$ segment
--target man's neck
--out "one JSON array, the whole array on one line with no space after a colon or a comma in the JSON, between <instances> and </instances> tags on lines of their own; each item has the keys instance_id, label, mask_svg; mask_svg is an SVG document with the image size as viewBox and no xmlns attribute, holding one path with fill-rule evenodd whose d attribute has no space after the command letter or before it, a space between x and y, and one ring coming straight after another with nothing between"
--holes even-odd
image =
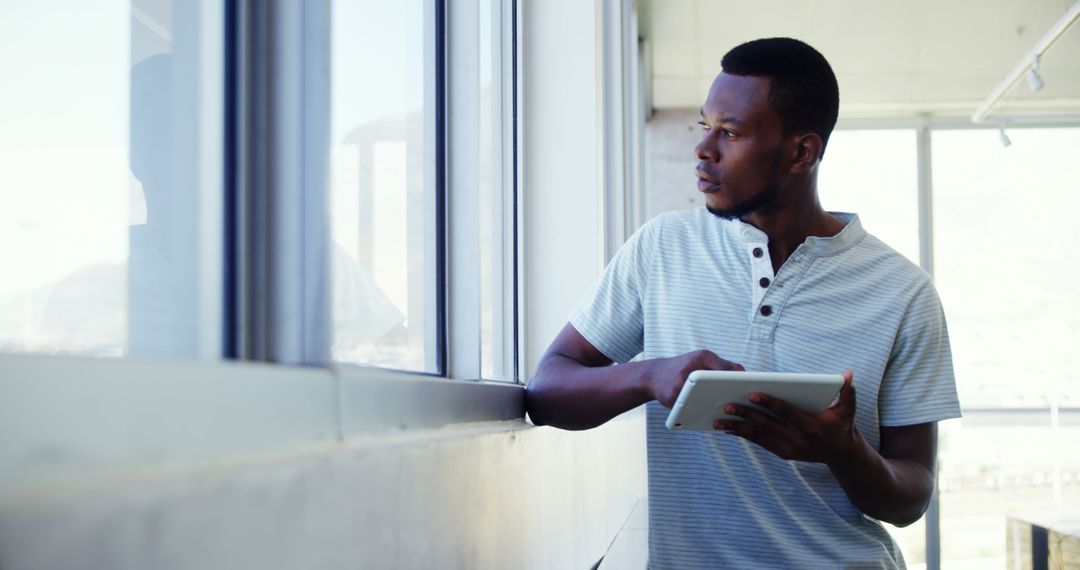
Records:
<instances>
[{"instance_id":1,"label":"man's neck","mask_svg":"<svg viewBox=\"0 0 1080 570\"><path fill-rule=\"evenodd\" d=\"M812 199L801 202L788 203L786 207L757 211L743 217L742 220L762 230L769 238L768 246L774 272L778 272L780 268L790 255L810 236L823 237L831 237L836 235L846 226L843 221L824 210L816 198L816 193L810 193Z\"/></svg>"}]
</instances>

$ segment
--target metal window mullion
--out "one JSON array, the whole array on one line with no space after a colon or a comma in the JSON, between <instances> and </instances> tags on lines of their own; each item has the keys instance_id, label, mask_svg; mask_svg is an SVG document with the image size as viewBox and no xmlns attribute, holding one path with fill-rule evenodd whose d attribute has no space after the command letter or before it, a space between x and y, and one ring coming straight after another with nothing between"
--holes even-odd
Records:
<instances>
[{"instance_id":1,"label":"metal window mullion","mask_svg":"<svg viewBox=\"0 0 1080 570\"><path fill-rule=\"evenodd\" d=\"M242 52L243 35L237 0L226 0L224 7L224 54L223 163L223 223L224 233L222 241L223 253L222 354L225 359L238 359L240 350L239 280L241 273L238 267L240 261L238 245L240 217L238 213L238 191L241 181L238 175L241 157L238 132L241 125L239 110L240 91L243 84L240 73L239 56Z\"/></svg>"},{"instance_id":2,"label":"metal window mullion","mask_svg":"<svg viewBox=\"0 0 1080 570\"><path fill-rule=\"evenodd\" d=\"M634 199L636 192L637 178L634 173L638 163L635 159L636 138L637 134L633 119L636 108L633 95L635 76L634 62L637 33L634 24L634 12L633 3L627 0L619 0L621 5L619 41L620 45L620 63L621 69L620 96L623 107L620 119L623 126L623 159L624 185L622 190L624 206L621 215L623 231L618 238L620 246L636 228L633 224Z\"/></svg>"},{"instance_id":3,"label":"metal window mullion","mask_svg":"<svg viewBox=\"0 0 1080 570\"><path fill-rule=\"evenodd\" d=\"M237 87L236 259L238 263L235 342L237 358L291 364L323 365L327 362L329 331L325 186L327 151L328 79L326 68L328 16L325 1L305 2L298 0L238 0L237 20L238 30L237 68L241 83Z\"/></svg>"},{"instance_id":4,"label":"metal window mullion","mask_svg":"<svg viewBox=\"0 0 1080 570\"><path fill-rule=\"evenodd\" d=\"M931 130L928 122L921 125L917 131L918 206L919 230L919 256L920 266L933 278L934 272L933 207L932 178ZM940 521L940 504L937 486L938 470L934 469L934 490L925 517L925 546L927 570L939 570L941 566ZM933 437L935 438L935 451L937 448L937 432L935 428Z\"/></svg>"},{"instance_id":5,"label":"metal window mullion","mask_svg":"<svg viewBox=\"0 0 1080 570\"><path fill-rule=\"evenodd\" d=\"M424 89L424 112L423 161L424 196L434 197L424 201L423 219L424 237L424 259L434 259L434 263L424 262L422 270L424 287L420 293L410 293L410 304L413 297L420 297L423 310L412 312L410 326L420 330L423 337L424 369L440 375L447 373L447 349L446 270L447 260L445 227L447 174L446 169L446 91L446 0L424 3L424 79L433 78L432 87Z\"/></svg>"},{"instance_id":6,"label":"metal window mullion","mask_svg":"<svg viewBox=\"0 0 1080 570\"><path fill-rule=\"evenodd\" d=\"M302 174L303 191L300 197L304 231L302 269L303 289L303 333L302 350L303 362L308 365L323 365L329 362L332 336L331 285L334 277L331 268L328 196L330 137L330 0L308 0L300 3L303 7L302 22L303 85Z\"/></svg>"},{"instance_id":7,"label":"metal window mullion","mask_svg":"<svg viewBox=\"0 0 1080 570\"><path fill-rule=\"evenodd\" d=\"M627 170L625 161L627 148L625 127L624 68L623 39L624 33L623 0L607 0L601 3L602 71L602 108L598 114L603 119L602 142L603 203L600 208L604 215L603 238L603 264L607 263L614 255L626 237L626 208Z\"/></svg>"},{"instance_id":8,"label":"metal window mullion","mask_svg":"<svg viewBox=\"0 0 1080 570\"><path fill-rule=\"evenodd\" d=\"M496 217L492 221L497 232L494 247L496 252L491 285L494 289L495 305L491 308L495 312L493 338L494 380L516 380L516 288L515 267L517 256L515 229L516 225L516 198L514 129L514 60L516 56L514 44L514 10L512 4L491 0L493 29L484 33L493 33L492 75L494 136L493 152L497 152L498 160L494 161L498 175L493 178L498 207L491 209Z\"/></svg>"},{"instance_id":9,"label":"metal window mullion","mask_svg":"<svg viewBox=\"0 0 1080 570\"><path fill-rule=\"evenodd\" d=\"M642 140L644 133L644 125L642 119L642 101L638 88L640 84L639 39L638 16L633 2L627 2L628 6L624 7L624 21L625 31L623 43L625 77L623 90L628 108L624 116L629 137L627 156L628 195L627 200L626 228L627 238L644 222L642 208L644 155L642 149Z\"/></svg>"},{"instance_id":10,"label":"metal window mullion","mask_svg":"<svg viewBox=\"0 0 1080 570\"><path fill-rule=\"evenodd\" d=\"M514 107L515 87L515 12L512 1L505 4L501 2L492 2L498 22L496 48L499 65L494 76L499 86L498 94L500 103L497 117L499 137L500 166L499 193L501 197L500 220L502 243L500 250L499 281L501 290L497 320L501 323L498 349L496 356L500 365L500 380L517 380L516 361L517 340L516 289L517 239L516 233L517 215L516 183Z\"/></svg>"},{"instance_id":11,"label":"metal window mullion","mask_svg":"<svg viewBox=\"0 0 1080 570\"><path fill-rule=\"evenodd\" d=\"M525 324L526 298L525 246L526 236L526 216L524 210L524 128L525 122L523 114L524 102L524 75L522 71L523 53L522 45L524 25L520 13L518 0L510 0L511 52L510 72L511 86L511 131L512 159L513 265L513 308L512 317L514 321L513 364L513 376L524 385L528 374L527 337Z\"/></svg>"},{"instance_id":12,"label":"metal window mullion","mask_svg":"<svg viewBox=\"0 0 1080 570\"><path fill-rule=\"evenodd\" d=\"M933 207L931 155L931 128L927 125L922 125L917 132L918 201L919 221L919 254L920 266L932 277L934 273Z\"/></svg>"},{"instance_id":13,"label":"metal window mullion","mask_svg":"<svg viewBox=\"0 0 1080 570\"><path fill-rule=\"evenodd\" d=\"M448 352L447 373L452 378L477 379L481 376L480 349L481 326L480 313L480 284L479 201L479 114L479 6L477 0L463 0L447 5L447 105L448 111L447 134L447 234L447 264L446 268Z\"/></svg>"}]
</instances>

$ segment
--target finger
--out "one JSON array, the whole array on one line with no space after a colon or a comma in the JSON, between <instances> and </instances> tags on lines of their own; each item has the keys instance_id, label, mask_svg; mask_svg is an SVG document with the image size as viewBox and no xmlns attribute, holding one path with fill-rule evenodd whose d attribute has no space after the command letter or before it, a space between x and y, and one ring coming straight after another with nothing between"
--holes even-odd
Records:
<instances>
[{"instance_id":1,"label":"finger","mask_svg":"<svg viewBox=\"0 0 1080 570\"><path fill-rule=\"evenodd\" d=\"M839 404L843 393L843 389L849 378L853 378L851 370L844 370L846 371L842 374L843 382L835 397L833 398L828 407L829 409L833 408Z\"/></svg>"},{"instance_id":2,"label":"finger","mask_svg":"<svg viewBox=\"0 0 1080 570\"><path fill-rule=\"evenodd\" d=\"M713 426L715 430L724 432L734 434L737 426L745 422L734 420L728 420L718 419L714 421Z\"/></svg>"},{"instance_id":3,"label":"finger","mask_svg":"<svg viewBox=\"0 0 1080 570\"><path fill-rule=\"evenodd\" d=\"M714 428L720 431L724 431L729 434L734 435L748 439L753 440L756 436L758 429L752 424L743 420L719 419L714 422Z\"/></svg>"},{"instance_id":4,"label":"finger","mask_svg":"<svg viewBox=\"0 0 1080 570\"><path fill-rule=\"evenodd\" d=\"M739 363L727 360L711 352L708 352L708 360L707 364L709 369L731 371L745 371L745 368Z\"/></svg>"},{"instance_id":5,"label":"finger","mask_svg":"<svg viewBox=\"0 0 1080 570\"><path fill-rule=\"evenodd\" d=\"M807 430L819 420L816 417L783 400L769 396L770 395L755 392L750 394L750 401L755 404L767 410L782 420L804 431Z\"/></svg>"},{"instance_id":6,"label":"finger","mask_svg":"<svg viewBox=\"0 0 1080 570\"><path fill-rule=\"evenodd\" d=\"M725 413L743 418L742 427L759 431L766 431L780 434L784 439L789 439L797 435L791 426L777 419L762 411L756 410L750 407L737 404L729 404L725 406Z\"/></svg>"},{"instance_id":7,"label":"finger","mask_svg":"<svg viewBox=\"0 0 1080 570\"><path fill-rule=\"evenodd\" d=\"M780 457L785 459L790 457L792 448L783 435L779 434L767 427L759 426L747 421L717 420L713 426L724 431L729 434L736 436L748 441Z\"/></svg>"}]
</instances>

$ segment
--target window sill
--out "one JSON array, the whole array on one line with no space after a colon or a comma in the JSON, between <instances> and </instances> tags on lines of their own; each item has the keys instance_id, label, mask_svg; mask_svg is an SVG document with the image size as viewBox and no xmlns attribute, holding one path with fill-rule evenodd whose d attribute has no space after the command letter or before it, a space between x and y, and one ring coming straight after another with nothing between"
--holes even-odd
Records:
<instances>
[{"instance_id":1,"label":"window sill","mask_svg":"<svg viewBox=\"0 0 1080 570\"><path fill-rule=\"evenodd\" d=\"M295 448L365 440L370 437L417 431L416 437L428 437L423 432L457 424L495 421L501 430L516 420L524 425L524 388L518 384L463 381L361 367L308 368L233 362L147 362L62 356L2 354L0 362L0 485L9 490L48 479L92 476L124 469L192 463L281 452Z\"/></svg>"}]
</instances>

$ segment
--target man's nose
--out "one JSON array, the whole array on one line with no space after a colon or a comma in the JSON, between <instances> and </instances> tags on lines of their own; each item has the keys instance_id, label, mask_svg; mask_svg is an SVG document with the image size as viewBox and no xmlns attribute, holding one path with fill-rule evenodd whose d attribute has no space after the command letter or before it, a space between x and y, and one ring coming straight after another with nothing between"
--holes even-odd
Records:
<instances>
[{"instance_id":1,"label":"man's nose","mask_svg":"<svg viewBox=\"0 0 1080 570\"><path fill-rule=\"evenodd\" d=\"M717 162L719 159L719 154L715 144L713 144L712 140L708 133L706 133L702 140L695 146L694 151L696 157L700 160L704 161Z\"/></svg>"}]
</instances>

